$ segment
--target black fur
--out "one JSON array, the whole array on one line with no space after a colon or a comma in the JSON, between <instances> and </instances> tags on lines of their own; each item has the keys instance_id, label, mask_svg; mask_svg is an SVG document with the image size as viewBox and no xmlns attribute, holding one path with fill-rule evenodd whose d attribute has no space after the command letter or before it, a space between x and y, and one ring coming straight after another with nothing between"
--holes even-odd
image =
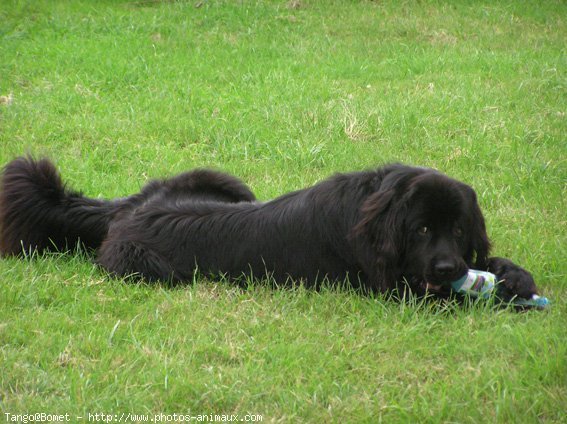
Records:
<instances>
[{"instance_id":1,"label":"black fur","mask_svg":"<svg viewBox=\"0 0 567 424\"><path fill-rule=\"evenodd\" d=\"M149 280L191 281L196 271L215 276L220 274L235 278L250 274L260 277L267 274L284 283L291 278L313 286L326 279L333 281L349 279L351 284L367 290L386 292L405 280L418 294L427 290L442 296L448 292L450 282L459 278L470 268L493 271L506 280L510 293L529 298L537 290L529 273L506 259L488 257L490 246L483 217L472 188L431 169L392 165L372 171L336 175L312 187L291 193L265 203L254 202L254 196L245 185L233 177L213 171L201 170L185 173L171 179L151 182L138 194L122 199L106 201L88 199L77 193L65 189L54 167L47 161L20 157L5 167L0 196L0 251L3 255L53 247L63 249L81 243L98 250L97 262L111 272L121 276L137 275Z\"/></svg>"},{"instance_id":2,"label":"black fur","mask_svg":"<svg viewBox=\"0 0 567 424\"><path fill-rule=\"evenodd\" d=\"M255 201L253 193L237 179L229 175L209 170L197 170L181 174L171 179L153 181L147 184L139 194L124 198L112 200L89 199L78 192L66 188L53 164L46 159L35 160L30 157L20 157L9 163L4 169L0 189L0 255L14 255L34 251L54 250L63 251L81 245L89 249L98 249L106 237L110 224L119 217L123 217L148 203L154 204L182 202L186 199L199 200L205 199L226 202Z\"/></svg>"}]
</instances>

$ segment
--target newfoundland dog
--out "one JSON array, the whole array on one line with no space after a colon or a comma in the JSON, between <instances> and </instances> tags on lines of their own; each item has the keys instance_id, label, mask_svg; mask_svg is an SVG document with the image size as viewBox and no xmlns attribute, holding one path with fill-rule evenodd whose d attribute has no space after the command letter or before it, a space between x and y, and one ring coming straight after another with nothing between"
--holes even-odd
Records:
<instances>
[{"instance_id":1,"label":"newfoundland dog","mask_svg":"<svg viewBox=\"0 0 567 424\"><path fill-rule=\"evenodd\" d=\"M233 176L210 170L193 170L168 179L152 181L137 194L113 200L91 199L66 188L53 164L47 160L21 157L5 166L0 187L0 254L5 255L26 254L33 251L64 250L80 245L97 250L97 263L118 276L138 276L148 280L191 281L197 271L205 275L238 278L244 275L269 276L282 283L299 280L314 288L322 281L344 281L368 291L387 292L405 283L417 294L450 295L450 283L464 275L469 268L492 271L503 283L502 296L529 298L538 291L530 273L506 259L489 257L490 244L475 192L471 187L434 170L395 164L370 171L338 174L311 187L290 193L265 203L257 202L249 188Z\"/></svg>"}]
</instances>

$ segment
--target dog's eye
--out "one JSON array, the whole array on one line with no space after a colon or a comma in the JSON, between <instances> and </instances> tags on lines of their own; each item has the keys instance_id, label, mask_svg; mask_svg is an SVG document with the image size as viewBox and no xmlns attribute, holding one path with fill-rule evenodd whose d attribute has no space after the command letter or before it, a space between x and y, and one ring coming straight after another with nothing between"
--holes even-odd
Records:
<instances>
[{"instance_id":1,"label":"dog's eye","mask_svg":"<svg viewBox=\"0 0 567 424\"><path fill-rule=\"evenodd\" d=\"M454 231L454 235L457 237L461 237L463 235L463 231L461 227L455 227Z\"/></svg>"},{"instance_id":2,"label":"dog's eye","mask_svg":"<svg viewBox=\"0 0 567 424\"><path fill-rule=\"evenodd\" d=\"M427 226L423 226L419 228L418 229L417 231L419 235L427 235L430 231L428 227Z\"/></svg>"}]
</instances>

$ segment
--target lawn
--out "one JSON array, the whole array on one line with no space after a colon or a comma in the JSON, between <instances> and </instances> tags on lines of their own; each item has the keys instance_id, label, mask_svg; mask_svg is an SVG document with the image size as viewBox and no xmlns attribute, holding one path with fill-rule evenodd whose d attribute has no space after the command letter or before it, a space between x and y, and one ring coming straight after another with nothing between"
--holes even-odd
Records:
<instances>
[{"instance_id":1,"label":"lawn","mask_svg":"<svg viewBox=\"0 0 567 424\"><path fill-rule=\"evenodd\" d=\"M201 420L223 414L247 422L453 422L552 423L567 422L566 184L567 180L567 5L561 1L239 1L45 1L3 0L0 11L0 165L25 152L54 159L68 185L94 197L116 197L136 192L148 180L203 166L229 171L246 181L262 201L310 185L334 173L372 168L394 161L436 168L476 188L497 256L507 256L531 270L543 293L554 302L548 311L519 314L480 303L462 307L409 299L402 303L378 296L363 296L345 287L310 291L303 288L279 289L255 280L246 289L198 277L185 287L133 284L107 276L82 252L0 260L0 420L10 421L17 414L69 414L71 421L85 422L94 417L123 422Z\"/></svg>"}]
</instances>

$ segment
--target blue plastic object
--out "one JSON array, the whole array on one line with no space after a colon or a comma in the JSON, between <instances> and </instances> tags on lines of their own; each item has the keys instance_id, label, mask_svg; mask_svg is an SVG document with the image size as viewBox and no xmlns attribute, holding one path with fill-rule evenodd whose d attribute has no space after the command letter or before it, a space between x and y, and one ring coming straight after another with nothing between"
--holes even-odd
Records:
<instances>
[{"instance_id":1,"label":"blue plastic object","mask_svg":"<svg viewBox=\"0 0 567 424\"><path fill-rule=\"evenodd\" d=\"M533 295L531 299L515 298L512 303L516 305L536 307L536 308L543 309L550 305L550 301L545 297L541 297L537 295Z\"/></svg>"},{"instance_id":2,"label":"blue plastic object","mask_svg":"<svg viewBox=\"0 0 567 424\"><path fill-rule=\"evenodd\" d=\"M455 292L468 295L472 297L479 297L487 299L494 295L498 288L498 281L496 275L489 272L476 270L469 270L468 273L458 280L450 284ZM529 299L516 297L510 302L514 305L526 307L533 307L539 309L544 309L550 306L550 302L548 298L542 296L534 295Z\"/></svg>"}]
</instances>

